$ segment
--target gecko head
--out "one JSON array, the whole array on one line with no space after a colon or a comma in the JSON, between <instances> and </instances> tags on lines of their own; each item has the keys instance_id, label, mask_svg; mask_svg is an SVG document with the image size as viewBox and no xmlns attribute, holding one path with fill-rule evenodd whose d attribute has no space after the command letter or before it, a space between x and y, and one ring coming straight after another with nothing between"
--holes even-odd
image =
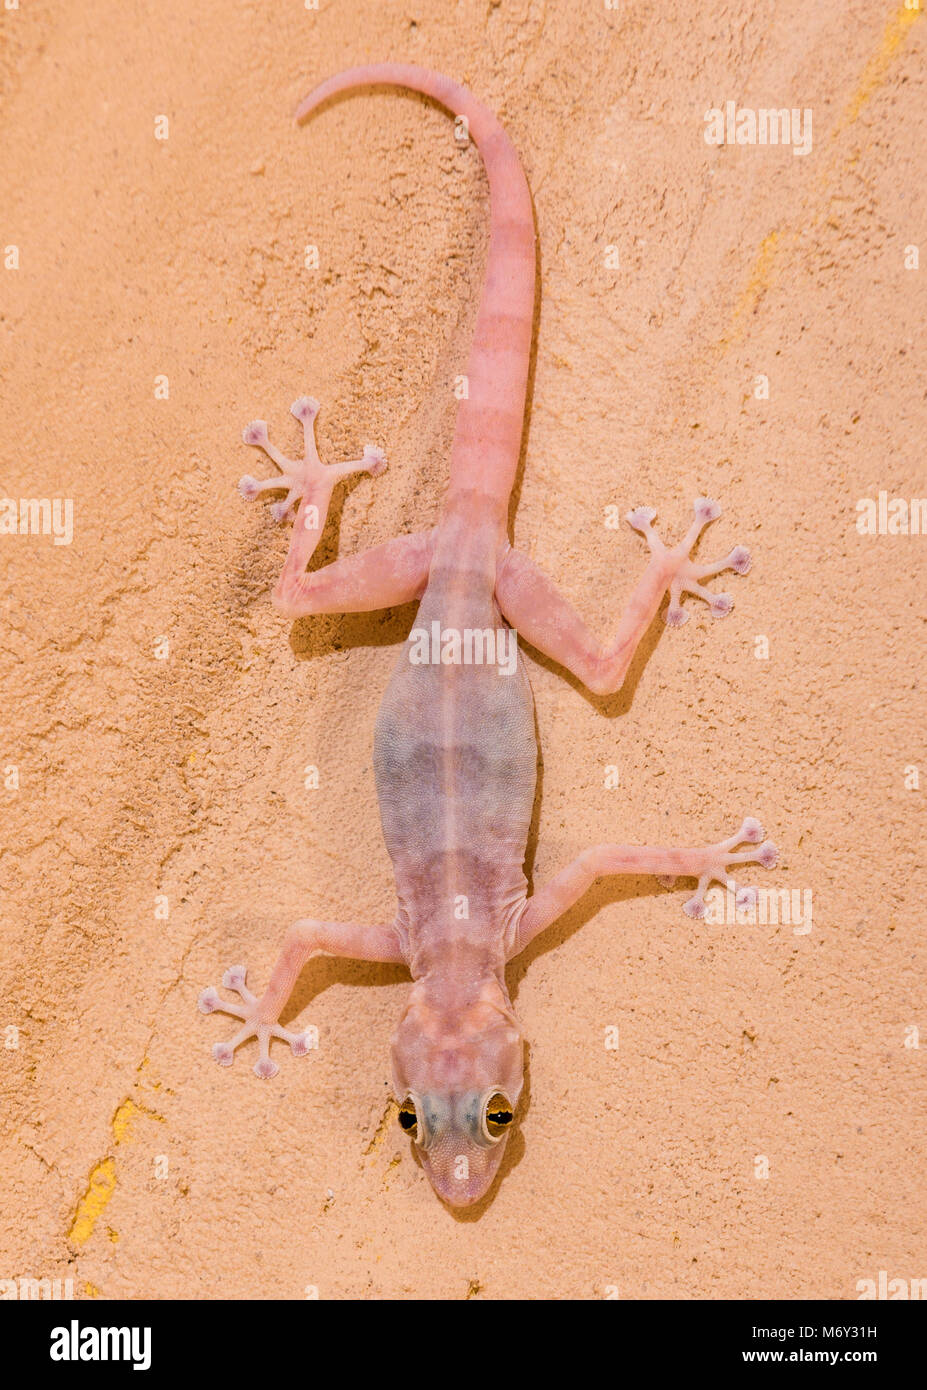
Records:
<instances>
[{"instance_id":1,"label":"gecko head","mask_svg":"<svg viewBox=\"0 0 927 1390\"><path fill-rule=\"evenodd\" d=\"M466 998L453 1000L451 990L422 979L415 983L408 1006L394 1038L392 1051L394 1090L400 1104L399 1123L415 1143L432 1186L442 1200L455 1207L470 1206L486 1194L499 1168L523 1084L524 1051L521 1031L504 988L493 975L468 988Z\"/></svg>"}]
</instances>

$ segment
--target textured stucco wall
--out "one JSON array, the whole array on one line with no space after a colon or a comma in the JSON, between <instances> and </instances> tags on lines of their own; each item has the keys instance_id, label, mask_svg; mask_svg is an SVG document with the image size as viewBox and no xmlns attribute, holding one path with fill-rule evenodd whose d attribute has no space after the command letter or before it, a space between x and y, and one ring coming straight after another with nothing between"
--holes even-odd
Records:
<instances>
[{"instance_id":1,"label":"textured stucco wall","mask_svg":"<svg viewBox=\"0 0 927 1390\"><path fill-rule=\"evenodd\" d=\"M19 769L19 787L0 786L0 1026L4 1172L0 1277L71 1275L81 1296L294 1297L561 1297L855 1297L859 1278L927 1276L923 1162L926 1050L904 1045L924 1015L924 581L927 537L857 534L858 498L924 495L924 270L905 268L905 246L927 243L923 124L927 26L897 1L705 1L683 9L625 2L333 4L42 3L4 13L2 244L20 247L20 268L2 271L2 494L74 499L74 543L2 535L2 763ZM287 1013L319 1027L321 1049L260 1083L247 1049L229 1071L208 1056L229 1022L196 1013L196 993L239 959L262 987L287 923L298 914L378 920L392 912L392 884L375 805L370 745L377 704L412 611L287 623L267 603L287 538L234 491L254 457L239 443L242 424L264 415L284 443L290 401L307 390L323 401L319 438L327 457L347 457L368 438L387 446L390 471L350 485L322 547L324 559L433 522L453 423L452 380L465 361L486 251L486 185L477 154L455 148L451 122L421 100L390 94L355 96L296 132L290 114L315 80L358 60L406 58L456 75L499 112L523 157L537 207L542 287L530 432L514 535L604 633L644 562L640 540L602 524L606 506L652 503L673 535L702 491L725 504L704 554L743 540L757 557L729 619L715 624L698 604L682 633L655 626L622 696L593 700L548 663L529 658L544 762L533 872L540 881L587 844L606 839L679 842L714 840L757 813L784 851L780 869L757 880L814 892L814 930L697 925L652 880L605 881L512 969L516 1006L530 1040L528 1104L489 1208L454 1218L435 1199L389 1109L388 1040L407 988L401 970L331 961L309 966ZM730 98L742 105L812 108L813 152L705 145L703 113ZM301 268L306 243L319 246L320 270Z\"/></svg>"}]
</instances>

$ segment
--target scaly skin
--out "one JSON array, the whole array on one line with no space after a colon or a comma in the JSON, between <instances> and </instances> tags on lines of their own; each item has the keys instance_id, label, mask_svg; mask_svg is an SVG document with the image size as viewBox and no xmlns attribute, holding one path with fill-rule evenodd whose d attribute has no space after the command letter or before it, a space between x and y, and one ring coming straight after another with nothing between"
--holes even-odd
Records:
<instances>
[{"instance_id":1,"label":"scaly skin","mask_svg":"<svg viewBox=\"0 0 927 1390\"><path fill-rule=\"evenodd\" d=\"M651 545L651 562L628 602L612 643L600 644L551 582L508 543L506 517L522 436L534 307L535 253L531 198L519 158L496 118L462 86L409 65L383 64L349 70L316 88L298 110L299 123L335 94L376 85L398 86L424 93L467 123L486 167L492 199L486 281L467 370L468 393L458 408L446 503L434 531L407 535L309 574L305 567L318 542L334 484L349 471L382 472L386 456L371 445L351 464L322 465L312 435L319 404L304 396L291 409L306 431L304 459L288 460L271 445L263 421L247 427L244 441L264 448L283 471L282 481L241 480L245 497L284 484L288 497L274 511L280 521L297 505L290 551L273 600L287 616L336 611L367 611L420 598L420 611L380 707L375 740L375 770L384 837L394 868L399 906L393 922L370 926L300 920L290 930L266 991L259 999L246 990L244 967L232 967L222 982L241 996L241 1006L224 1002L213 988L202 993L200 1007L232 1013L244 1023L232 1041L214 1046L217 1061L231 1063L236 1046L252 1036L259 1040L258 1076L271 1076L270 1037L282 1037L298 1055L309 1048L306 1037L280 1028L277 1020L302 966L316 953L406 963L415 982L392 1046L394 1091L436 1193L452 1206L467 1206L485 1195L498 1169L523 1085L523 1040L505 984L505 963L573 904L599 875L624 872L696 877L699 886L685 911L701 916L708 882L727 879L730 863L776 861L772 844L736 853L736 844L762 840L760 823L747 819L736 836L699 850L601 845L587 851L529 899L523 865L535 790L537 753L531 692L523 664L506 645L515 632L573 672L597 693L619 688L638 644L669 590L668 623L677 627L688 617L679 600L683 590L704 597L717 617L730 610L731 599L705 590L700 581L727 568L746 573L750 556L740 547L715 564L696 564L689 556L702 527L721 513L716 503L697 498L693 525L680 543L668 549L652 529L653 510L640 507L627 518ZM476 632L502 642L493 661L421 660L436 629L438 653L460 658L452 643Z\"/></svg>"}]
</instances>

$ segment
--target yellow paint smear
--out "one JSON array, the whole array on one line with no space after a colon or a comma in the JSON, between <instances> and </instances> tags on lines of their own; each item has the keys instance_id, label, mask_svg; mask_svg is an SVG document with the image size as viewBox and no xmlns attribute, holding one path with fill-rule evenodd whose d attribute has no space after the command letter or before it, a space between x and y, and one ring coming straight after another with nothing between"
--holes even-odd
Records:
<instances>
[{"instance_id":1,"label":"yellow paint smear","mask_svg":"<svg viewBox=\"0 0 927 1390\"><path fill-rule=\"evenodd\" d=\"M111 1157L106 1157L92 1171L87 1189L77 1208L76 1214L67 1238L76 1245L83 1245L92 1234L97 1221L111 1198L116 1186L116 1171L115 1160Z\"/></svg>"},{"instance_id":2,"label":"yellow paint smear","mask_svg":"<svg viewBox=\"0 0 927 1390\"><path fill-rule=\"evenodd\" d=\"M89 1240L99 1219L115 1191L117 1178L115 1157L111 1154L100 1160L92 1170L87 1187L79 1203L67 1237L74 1246L82 1246ZM114 1154L120 1145L132 1141L132 1123L141 1114L162 1122L164 1117L129 1097L116 1108L111 1124ZM109 1238L114 1244L118 1239L118 1233L110 1228ZM146 1058L137 1070L141 1072L147 1063Z\"/></svg>"},{"instance_id":3,"label":"yellow paint smear","mask_svg":"<svg viewBox=\"0 0 927 1390\"><path fill-rule=\"evenodd\" d=\"M377 1151L383 1143L388 1135L397 1116L399 1107L393 1098L390 1098L375 1132L370 1142L364 1152L364 1156L370 1155Z\"/></svg>"},{"instance_id":4,"label":"yellow paint smear","mask_svg":"<svg viewBox=\"0 0 927 1390\"><path fill-rule=\"evenodd\" d=\"M733 324L736 325L754 311L762 295L769 287L772 281L774 265L777 257L781 252L784 240L778 230L772 230L763 240L745 286L738 298L733 315Z\"/></svg>"},{"instance_id":5,"label":"yellow paint smear","mask_svg":"<svg viewBox=\"0 0 927 1390\"><path fill-rule=\"evenodd\" d=\"M885 28L878 48L866 65L844 114L831 133L831 143L854 121L885 80L891 64L915 21L923 11L902 6L895 13ZM795 240L794 234L774 229L763 239L744 288L739 295L732 314L730 330L720 339L721 349L730 346L772 282L774 271L783 261L785 252ZM821 181L826 188L838 176L839 162L832 162L825 167Z\"/></svg>"},{"instance_id":6,"label":"yellow paint smear","mask_svg":"<svg viewBox=\"0 0 927 1390\"><path fill-rule=\"evenodd\" d=\"M868 62L859 81L856 91L834 133L836 135L857 119L864 107L882 84L892 61L914 23L923 11L902 6L894 15L885 28L879 48Z\"/></svg>"},{"instance_id":7,"label":"yellow paint smear","mask_svg":"<svg viewBox=\"0 0 927 1390\"><path fill-rule=\"evenodd\" d=\"M113 1119L112 1128L114 1139L117 1145L129 1138L130 1125L132 1120L141 1112L141 1108L131 1099L127 1099L122 1105L118 1107Z\"/></svg>"}]
</instances>

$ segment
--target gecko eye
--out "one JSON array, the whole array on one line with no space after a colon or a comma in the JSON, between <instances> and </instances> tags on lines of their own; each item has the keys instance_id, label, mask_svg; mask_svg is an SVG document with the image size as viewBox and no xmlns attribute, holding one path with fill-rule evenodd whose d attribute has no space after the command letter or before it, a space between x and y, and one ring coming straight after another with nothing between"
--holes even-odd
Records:
<instances>
[{"instance_id":1,"label":"gecko eye","mask_svg":"<svg viewBox=\"0 0 927 1390\"><path fill-rule=\"evenodd\" d=\"M491 1137L497 1138L504 1134L513 1121L514 1116L512 1108L504 1095L496 1092L488 1101L485 1114L485 1123L486 1129Z\"/></svg>"},{"instance_id":2,"label":"gecko eye","mask_svg":"<svg viewBox=\"0 0 927 1390\"><path fill-rule=\"evenodd\" d=\"M411 1099L406 1099L399 1108L398 1116L399 1124L410 1136L414 1141L418 1136L418 1127L417 1116L414 1104Z\"/></svg>"}]
</instances>

